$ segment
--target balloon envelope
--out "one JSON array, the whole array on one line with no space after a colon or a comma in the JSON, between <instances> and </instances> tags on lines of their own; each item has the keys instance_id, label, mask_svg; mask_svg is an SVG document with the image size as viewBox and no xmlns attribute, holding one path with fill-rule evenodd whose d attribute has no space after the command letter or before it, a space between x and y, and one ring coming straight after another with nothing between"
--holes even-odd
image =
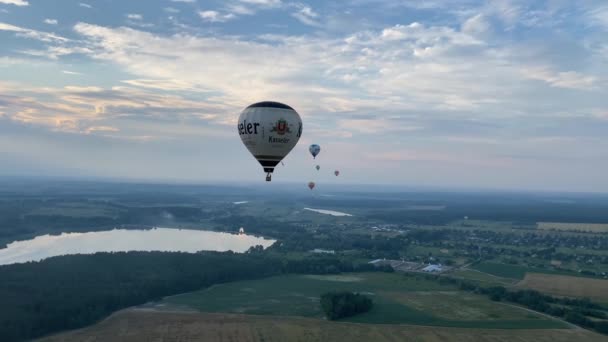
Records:
<instances>
[{"instance_id":1,"label":"balloon envelope","mask_svg":"<svg viewBox=\"0 0 608 342\"><path fill-rule=\"evenodd\" d=\"M311 190L315 187L315 183L314 182L310 182L309 181L308 186Z\"/></svg>"},{"instance_id":2,"label":"balloon envelope","mask_svg":"<svg viewBox=\"0 0 608 342\"><path fill-rule=\"evenodd\" d=\"M276 102L266 101L253 104L244 109L241 113L238 120L237 129L243 143L254 157L259 161L267 175L266 180L270 181L273 172L276 166L295 146L299 140L302 132L302 122L298 113L291 106Z\"/></svg>"},{"instance_id":3,"label":"balloon envelope","mask_svg":"<svg viewBox=\"0 0 608 342\"><path fill-rule=\"evenodd\" d=\"M315 144L313 144L309 146L309 152L312 154L313 158L317 158L316 157L320 152L321 149L319 145Z\"/></svg>"},{"instance_id":4,"label":"balloon envelope","mask_svg":"<svg viewBox=\"0 0 608 342\"><path fill-rule=\"evenodd\" d=\"M341 173L340 172L339 170L335 170L334 172L335 176L337 176Z\"/></svg>"}]
</instances>

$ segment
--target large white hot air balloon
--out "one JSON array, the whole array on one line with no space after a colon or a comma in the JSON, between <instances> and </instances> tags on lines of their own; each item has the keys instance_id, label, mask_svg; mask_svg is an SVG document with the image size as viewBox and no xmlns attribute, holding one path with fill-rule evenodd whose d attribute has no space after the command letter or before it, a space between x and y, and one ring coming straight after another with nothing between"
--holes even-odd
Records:
<instances>
[{"instance_id":1,"label":"large white hot air balloon","mask_svg":"<svg viewBox=\"0 0 608 342\"><path fill-rule=\"evenodd\" d=\"M243 110L240 115L238 120L237 129L242 141L247 148L262 166L267 175L266 180L271 182L271 176L276 165L295 147L302 133L302 122L300 116L292 107L278 102L265 101L252 104Z\"/></svg>"}]
</instances>

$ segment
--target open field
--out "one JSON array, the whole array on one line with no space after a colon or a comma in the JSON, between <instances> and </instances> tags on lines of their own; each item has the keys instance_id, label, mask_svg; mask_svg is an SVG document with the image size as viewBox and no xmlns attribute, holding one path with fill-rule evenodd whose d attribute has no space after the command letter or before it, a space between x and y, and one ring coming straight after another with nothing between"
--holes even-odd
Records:
<instances>
[{"instance_id":1,"label":"open field","mask_svg":"<svg viewBox=\"0 0 608 342\"><path fill-rule=\"evenodd\" d=\"M528 266L507 264L489 261L485 261L471 266L475 270L499 277L522 280L528 273L535 273L553 275L559 275L568 276L577 279L589 279L591 276L579 275L573 271L558 270L546 268L526 267Z\"/></svg>"},{"instance_id":2,"label":"open field","mask_svg":"<svg viewBox=\"0 0 608 342\"><path fill-rule=\"evenodd\" d=\"M608 224L603 224L581 223L571 223L549 222L537 222L538 229L545 230L551 230L574 231L597 232L601 233L604 232L608 232Z\"/></svg>"},{"instance_id":3,"label":"open field","mask_svg":"<svg viewBox=\"0 0 608 342\"><path fill-rule=\"evenodd\" d=\"M517 284L518 287L524 288L528 288L555 295L573 297L586 297L606 302L608 302L608 280L604 280L557 275L528 273L522 281Z\"/></svg>"},{"instance_id":4,"label":"open field","mask_svg":"<svg viewBox=\"0 0 608 342\"><path fill-rule=\"evenodd\" d=\"M322 293L333 290L347 290L366 294L373 298L374 306L371 311L344 320L352 322L382 324L413 324L456 327L520 329L529 328L565 328L565 324L520 309L499 305L481 296L471 295L465 292L457 291L454 287L441 285L435 282L395 274L377 273L361 273L344 276L331 275L327 276L281 276L257 280L236 282L219 285L203 290L170 297L153 308L161 310L170 310L185 308L194 309L204 312L217 312L265 315L297 316L323 319L324 315L320 309L319 298Z\"/></svg>"},{"instance_id":5,"label":"open field","mask_svg":"<svg viewBox=\"0 0 608 342\"><path fill-rule=\"evenodd\" d=\"M40 342L74 342L78 341L101 342L107 341L118 342L127 341L132 342L221 341L248 342L260 341L273 342L344 341L357 342L370 341L381 342L406 341L429 342L449 341L458 342L506 342L511 341L556 342L579 341L593 342L606 341L606 337L581 329L534 329L530 330L474 329L433 327L398 325L378 325L331 322L314 319L287 317L240 315L234 314L190 313L163 312L131 309L119 312L94 326L41 339Z\"/></svg>"},{"instance_id":6,"label":"open field","mask_svg":"<svg viewBox=\"0 0 608 342\"><path fill-rule=\"evenodd\" d=\"M513 285L517 280L510 278L504 278L496 276L483 272L472 269L456 269L448 275L455 277L462 278L470 280L482 282L489 285L500 285L504 286L509 285Z\"/></svg>"}]
</instances>

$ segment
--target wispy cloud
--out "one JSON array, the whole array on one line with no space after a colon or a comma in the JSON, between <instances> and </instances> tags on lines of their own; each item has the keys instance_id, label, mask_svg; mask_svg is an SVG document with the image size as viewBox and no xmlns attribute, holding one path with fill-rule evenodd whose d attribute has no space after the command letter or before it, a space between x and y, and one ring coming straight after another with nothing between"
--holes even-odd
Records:
<instances>
[{"instance_id":1,"label":"wispy cloud","mask_svg":"<svg viewBox=\"0 0 608 342\"><path fill-rule=\"evenodd\" d=\"M311 7L300 4L296 5L297 9L296 12L292 13L292 16L304 24L312 26L321 26L317 19L320 15L314 11Z\"/></svg>"},{"instance_id":2,"label":"wispy cloud","mask_svg":"<svg viewBox=\"0 0 608 342\"><path fill-rule=\"evenodd\" d=\"M51 25L56 25L58 24L58 20L54 19L50 19L48 18L44 20L44 23Z\"/></svg>"},{"instance_id":3,"label":"wispy cloud","mask_svg":"<svg viewBox=\"0 0 608 342\"><path fill-rule=\"evenodd\" d=\"M82 7L91 9L94 7L89 4L85 3L80 2L82 3L79 3L79 6Z\"/></svg>"},{"instance_id":4,"label":"wispy cloud","mask_svg":"<svg viewBox=\"0 0 608 342\"><path fill-rule=\"evenodd\" d=\"M38 40L46 42L50 42L52 41L59 42L63 42L68 41L68 39L51 33L29 29L20 27L13 25L0 22L0 31L4 31L15 32L19 36Z\"/></svg>"},{"instance_id":5,"label":"wispy cloud","mask_svg":"<svg viewBox=\"0 0 608 342\"><path fill-rule=\"evenodd\" d=\"M210 22L225 22L236 17L235 16L234 14L230 13L223 14L219 12L211 10L206 10L208 11L199 11L198 13L201 18L205 21Z\"/></svg>"},{"instance_id":6,"label":"wispy cloud","mask_svg":"<svg viewBox=\"0 0 608 342\"><path fill-rule=\"evenodd\" d=\"M66 70L62 70L62 73L72 75L83 75L82 73L71 71Z\"/></svg>"},{"instance_id":7,"label":"wispy cloud","mask_svg":"<svg viewBox=\"0 0 608 342\"><path fill-rule=\"evenodd\" d=\"M125 16L129 19L136 20L142 20L143 18L144 17L140 14L128 14Z\"/></svg>"},{"instance_id":8,"label":"wispy cloud","mask_svg":"<svg viewBox=\"0 0 608 342\"><path fill-rule=\"evenodd\" d=\"M27 6L29 5L28 1L22 0L0 0L0 4L7 4L19 6Z\"/></svg>"},{"instance_id":9,"label":"wispy cloud","mask_svg":"<svg viewBox=\"0 0 608 342\"><path fill-rule=\"evenodd\" d=\"M589 75L585 75L574 71L554 72L546 68L541 68L527 69L528 68L521 70L526 78L543 81L554 87L585 90L586 89L593 89L597 81L596 77Z\"/></svg>"}]
</instances>

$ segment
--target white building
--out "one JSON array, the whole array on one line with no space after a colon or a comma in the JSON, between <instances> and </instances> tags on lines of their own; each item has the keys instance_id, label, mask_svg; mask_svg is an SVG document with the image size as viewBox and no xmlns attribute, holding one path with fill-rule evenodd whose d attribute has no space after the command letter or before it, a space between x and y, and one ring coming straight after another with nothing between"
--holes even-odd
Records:
<instances>
[{"instance_id":1,"label":"white building","mask_svg":"<svg viewBox=\"0 0 608 342\"><path fill-rule=\"evenodd\" d=\"M436 264L429 264L429 265L423 268L422 271L427 272L442 272L443 270L443 266L439 264L435 265Z\"/></svg>"}]
</instances>

